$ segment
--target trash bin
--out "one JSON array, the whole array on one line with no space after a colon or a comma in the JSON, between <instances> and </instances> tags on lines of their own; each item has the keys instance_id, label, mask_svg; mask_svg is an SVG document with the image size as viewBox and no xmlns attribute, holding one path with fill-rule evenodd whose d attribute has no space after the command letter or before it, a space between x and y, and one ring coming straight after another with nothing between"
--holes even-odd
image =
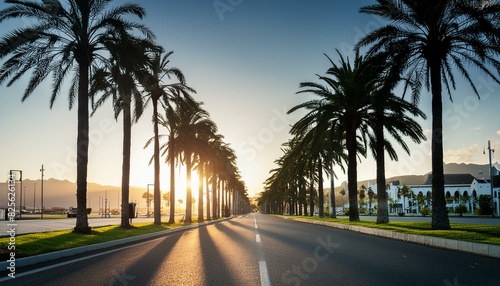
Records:
<instances>
[{"instance_id":1,"label":"trash bin","mask_svg":"<svg viewBox=\"0 0 500 286\"><path fill-rule=\"evenodd\" d=\"M135 213L136 215L136 203L134 202L130 202L129 205L129 210L128 208L129 214L129 219L135 218L136 217Z\"/></svg>"}]
</instances>

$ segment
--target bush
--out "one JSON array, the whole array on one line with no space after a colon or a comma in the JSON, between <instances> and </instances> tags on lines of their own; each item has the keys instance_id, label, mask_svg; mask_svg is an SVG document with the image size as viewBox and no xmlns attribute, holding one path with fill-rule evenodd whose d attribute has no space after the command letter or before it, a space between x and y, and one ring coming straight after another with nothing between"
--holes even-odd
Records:
<instances>
[{"instance_id":1,"label":"bush","mask_svg":"<svg viewBox=\"0 0 500 286\"><path fill-rule=\"evenodd\" d=\"M346 208L344 211L344 215L347 216L349 216L349 208Z\"/></svg>"},{"instance_id":2,"label":"bush","mask_svg":"<svg viewBox=\"0 0 500 286\"><path fill-rule=\"evenodd\" d=\"M425 217L425 216L430 215L431 212L429 208L428 207L424 207L420 209L420 211L421 215Z\"/></svg>"},{"instance_id":3,"label":"bush","mask_svg":"<svg viewBox=\"0 0 500 286\"><path fill-rule=\"evenodd\" d=\"M461 218L462 217L464 212L465 214L468 211L465 205L463 204L459 204L461 205L456 206L454 210L454 212L460 214Z\"/></svg>"},{"instance_id":4,"label":"bush","mask_svg":"<svg viewBox=\"0 0 500 286\"><path fill-rule=\"evenodd\" d=\"M492 200L491 195L481 195L478 197L479 211L479 215L492 215L493 211L491 204L492 204Z\"/></svg>"}]
</instances>

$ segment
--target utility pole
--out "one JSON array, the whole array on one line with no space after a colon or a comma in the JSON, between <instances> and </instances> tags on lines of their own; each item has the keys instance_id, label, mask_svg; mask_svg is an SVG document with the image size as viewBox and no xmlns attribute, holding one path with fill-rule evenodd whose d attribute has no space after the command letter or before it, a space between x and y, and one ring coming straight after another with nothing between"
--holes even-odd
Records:
<instances>
[{"instance_id":1,"label":"utility pole","mask_svg":"<svg viewBox=\"0 0 500 286\"><path fill-rule=\"evenodd\" d=\"M41 173L41 219L43 219L44 208L43 195L43 182L44 172L45 170L42 163L42 168L40 169Z\"/></svg>"}]
</instances>

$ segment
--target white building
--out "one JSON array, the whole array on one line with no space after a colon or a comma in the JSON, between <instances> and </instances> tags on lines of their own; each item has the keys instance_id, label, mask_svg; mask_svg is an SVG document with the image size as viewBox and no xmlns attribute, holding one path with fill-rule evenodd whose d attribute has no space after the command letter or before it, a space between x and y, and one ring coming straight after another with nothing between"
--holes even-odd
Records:
<instances>
[{"instance_id":1,"label":"white building","mask_svg":"<svg viewBox=\"0 0 500 286\"><path fill-rule=\"evenodd\" d=\"M473 212L478 206L476 200L480 195L491 195L490 180L479 179L469 174L445 174L445 191L446 206L451 211L460 204L464 204L469 212ZM395 213L419 213L421 208L427 206L430 208L432 188L432 176L430 173L425 182L420 185L408 185L411 191L407 197L399 195L401 188L403 187L399 181L390 182L387 192L393 203L390 212ZM492 173L494 185L493 192L493 199L496 211L496 215L500 213L500 165L496 164ZM417 203L420 199L421 203Z\"/></svg>"},{"instance_id":2,"label":"white building","mask_svg":"<svg viewBox=\"0 0 500 286\"><path fill-rule=\"evenodd\" d=\"M469 212L473 212L478 208L477 199L480 195L491 195L490 181L483 178L476 178L470 174L445 174L445 198L447 202L446 206L451 211L460 204L464 204ZM421 185L407 185L411 191L410 196L404 196L398 195L403 186L400 181L393 181L389 183L387 190L389 201L389 212L393 214L402 213L412 213L419 214L422 207L427 207L431 210L432 176L430 173ZM492 168L493 188L493 200L497 215L500 215L500 163L495 163ZM377 185L368 180L367 189L372 189L377 194ZM376 212L377 206L376 198L372 202L372 207L371 212ZM346 203L343 208L348 208L350 204ZM365 205L367 212L370 212L367 205ZM347 189L346 184L343 188Z\"/></svg>"}]
</instances>

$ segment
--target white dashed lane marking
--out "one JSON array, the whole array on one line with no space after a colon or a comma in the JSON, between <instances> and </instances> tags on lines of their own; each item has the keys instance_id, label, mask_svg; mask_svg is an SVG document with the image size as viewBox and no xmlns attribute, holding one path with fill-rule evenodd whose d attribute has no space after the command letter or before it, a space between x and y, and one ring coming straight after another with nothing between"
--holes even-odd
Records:
<instances>
[{"instance_id":1,"label":"white dashed lane marking","mask_svg":"<svg viewBox=\"0 0 500 286\"><path fill-rule=\"evenodd\" d=\"M261 286L270 286L271 284L269 277L267 266L265 259L264 254L262 247L262 243L260 235L258 230L258 226L256 218L256 214L254 212L254 223L256 231L256 239L259 262L259 268L260 274Z\"/></svg>"}]
</instances>

